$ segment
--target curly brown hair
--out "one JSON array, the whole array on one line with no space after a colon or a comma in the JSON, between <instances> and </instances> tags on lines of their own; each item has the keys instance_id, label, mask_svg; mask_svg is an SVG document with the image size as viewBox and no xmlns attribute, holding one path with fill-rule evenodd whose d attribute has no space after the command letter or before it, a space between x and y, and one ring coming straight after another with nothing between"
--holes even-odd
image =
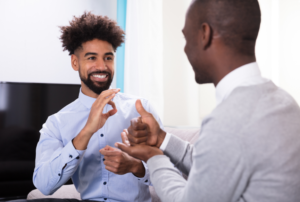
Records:
<instances>
[{"instance_id":1,"label":"curly brown hair","mask_svg":"<svg viewBox=\"0 0 300 202\"><path fill-rule=\"evenodd\" d=\"M110 19L106 16L99 16L95 15L90 12L84 12L83 16L77 17L74 16L72 21L70 21L70 26L62 26L60 27L62 34L60 38L62 42L63 51L68 50L71 56L77 48L81 47L82 43L95 39L97 39L109 42L113 47L114 51L124 42L124 38L125 32L118 26L116 22Z\"/></svg>"}]
</instances>

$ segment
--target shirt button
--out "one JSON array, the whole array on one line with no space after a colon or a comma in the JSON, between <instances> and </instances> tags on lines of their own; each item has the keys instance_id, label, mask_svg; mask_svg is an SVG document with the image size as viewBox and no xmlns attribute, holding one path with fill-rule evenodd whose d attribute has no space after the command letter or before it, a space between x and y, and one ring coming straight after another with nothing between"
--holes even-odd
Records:
<instances>
[{"instance_id":1,"label":"shirt button","mask_svg":"<svg viewBox=\"0 0 300 202\"><path fill-rule=\"evenodd\" d=\"M99 136L103 137L105 135L102 134Z\"/></svg>"},{"instance_id":2,"label":"shirt button","mask_svg":"<svg viewBox=\"0 0 300 202\"><path fill-rule=\"evenodd\" d=\"M59 174L58 172L58 176L61 176L60 172Z\"/></svg>"},{"instance_id":3,"label":"shirt button","mask_svg":"<svg viewBox=\"0 0 300 202\"><path fill-rule=\"evenodd\" d=\"M144 181L147 183L148 181L149 180Z\"/></svg>"},{"instance_id":4,"label":"shirt button","mask_svg":"<svg viewBox=\"0 0 300 202\"><path fill-rule=\"evenodd\" d=\"M102 184L106 185L108 183L105 182Z\"/></svg>"},{"instance_id":5,"label":"shirt button","mask_svg":"<svg viewBox=\"0 0 300 202\"><path fill-rule=\"evenodd\" d=\"M79 159L79 156L77 156L76 159Z\"/></svg>"},{"instance_id":6,"label":"shirt button","mask_svg":"<svg viewBox=\"0 0 300 202\"><path fill-rule=\"evenodd\" d=\"M107 198L104 198L104 200L107 200Z\"/></svg>"},{"instance_id":7,"label":"shirt button","mask_svg":"<svg viewBox=\"0 0 300 202\"><path fill-rule=\"evenodd\" d=\"M103 161L105 161L105 158L103 158Z\"/></svg>"},{"instance_id":8,"label":"shirt button","mask_svg":"<svg viewBox=\"0 0 300 202\"><path fill-rule=\"evenodd\" d=\"M68 156L71 158L74 156L70 155Z\"/></svg>"}]
</instances>

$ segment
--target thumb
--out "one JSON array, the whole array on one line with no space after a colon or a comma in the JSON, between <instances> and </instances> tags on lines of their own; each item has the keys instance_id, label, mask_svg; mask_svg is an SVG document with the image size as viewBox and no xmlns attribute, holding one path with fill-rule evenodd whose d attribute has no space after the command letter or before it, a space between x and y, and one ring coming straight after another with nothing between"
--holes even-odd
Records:
<instances>
[{"instance_id":1,"label":"thumb","mask_svg":"<svg viewBox=\"0 0 300 202\"><path fill-rule=\"evenodd\" d=\"M136 102L136 104L135 104L137 112L143 117L144 116L148 116L149 114L144 108L141 102L142 101L138 99Z\"/></svg>"},{"instance_id":2,"label":"thumb","mask_svg":"<svg viewBox=\"0 0 300 202\"><path fill-rule=\"evenodd\" d=\"M130 143L128 139L127 134L126 135L127 130L125 129L121 134L121 136L123 144L128 145L126 146L130 146Z\"/></svg>"},{"instance_id":3,"label":"thumb","mask_svg":"<svg viewBox=\"0 0 300 202\"><path fill-rule=\"evenodd\" d=\"M125 145L127 144L117 142L116 141L115 146L124 152L129 154L130 156L130 150L129 146Z\"/></svg>"}]
</instances>

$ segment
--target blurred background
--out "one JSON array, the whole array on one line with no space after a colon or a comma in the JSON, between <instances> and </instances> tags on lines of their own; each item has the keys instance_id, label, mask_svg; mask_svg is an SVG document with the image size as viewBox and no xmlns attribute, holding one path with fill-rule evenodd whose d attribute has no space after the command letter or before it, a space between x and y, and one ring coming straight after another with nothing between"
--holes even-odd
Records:
<instances>
[{"instance_id":1,"label":"blurred background","mask_svg":"<svg viewBox=\"0 0 300 202\"><path fill-rule=\"evenodd\" d=\"M120 87L123 92L142 96L150 100L160 115L165 125L170 126L184 126L189 127L200 126L202 118L210 113L215 106L215 92L213 85L204 85L200 86L195 83L193 72L183 50L185 41L181 32L184 24L185 14L191 0L105 0L16 0L0 0L0 24L1 28L0 37L1 48L0 53L0 82L54 83L61 84L80 84L78 73L73 71L70 64L70 57L67 52L63 52L59 39L60 33L58 26L67 25L74 15L79 16L85 11L91 11L95 14L107 16L121 23L126 32L125 52L117 53L117 60L123 58L116 66L118 77L122 84L118 84L116 75L112 87ZM272 80L279 86L287 91L300 103L300 92L298 88L300 84L300 62L299 57L300 37L300 0L259 0L262 13L262 22L256 49L257 57L263 76ZM0 89L0 111L4 106L5 89Z\"/></svg>"},{"instance_id":2,"label":"blurred background","mask_svg":"<svg viewBox=\"0 0 300 202\"><path fill-rule=\"evenodd\" d=\"M0 140L2 151L0 155L0 202L2 197L23 196L34 188L31 180L34 165L35 151L35 146L39 136L38 132L49 115L54 113L78 97L80 80L77 72L72 69L68 52L64 52L59 38L61 33L58 26L68 25L69 21L75 16L82 15L85 10L98 15L105 15L115 20L126 31L125 42L116 52L116 72L112 86L121 88L122 92L140 96L149 99L161 118L165 126L187 128L200 127L202 119L215 108L215 89L212 84L202 85L197 85L194 78L194 74L184 52L185 41L181 31L184 25L186 11L192 0L15 0L0 0ZM256 48L257 60L263 76L269 79L288 92L300 103L300 78L300 38L300 0L259 0L262 14L262 22Z\"/></svg>"}]
</instances>

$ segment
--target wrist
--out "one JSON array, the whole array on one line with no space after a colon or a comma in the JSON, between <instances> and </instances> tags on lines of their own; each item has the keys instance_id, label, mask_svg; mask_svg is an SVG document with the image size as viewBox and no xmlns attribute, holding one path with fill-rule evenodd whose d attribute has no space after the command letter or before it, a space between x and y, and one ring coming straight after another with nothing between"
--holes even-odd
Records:
<instances>
[{"instance_id":1,"label":"wrist","mask_svg":"<svg viewBox=\"0 0 300 202\"><path fill-rule=\"evenodd\" d=\"M93 134L89 133L89 132L84 130L83 128L80 133L72 140L73 146L74 146L76 150L86 150L88 144L90 139L91 138Z\"/></svg>"},{"instance_id":2,"label":"wrist","mask_svg":"<svg viewBox=\"0 0 300 202\"><path fill-rule=\"evenodd\" d=\"M166 132L162 130L160 130L160 133L158 135L157 143L156 147L159 148L160 148L160 147L164 140L166 136Z\"/></svg>"},{"instance_id":3,"label":"wrist","mask_svg":"<svg viewBox=\"0 0 300 202\"><path fill-rule=\"evenodd\" d=\"M135 159L134 158L134 162L132 167L131 168L131 173L136 176L136 177L141 178L145 176L145 168L141 160Z\"/></svg>"}]
</instances>

